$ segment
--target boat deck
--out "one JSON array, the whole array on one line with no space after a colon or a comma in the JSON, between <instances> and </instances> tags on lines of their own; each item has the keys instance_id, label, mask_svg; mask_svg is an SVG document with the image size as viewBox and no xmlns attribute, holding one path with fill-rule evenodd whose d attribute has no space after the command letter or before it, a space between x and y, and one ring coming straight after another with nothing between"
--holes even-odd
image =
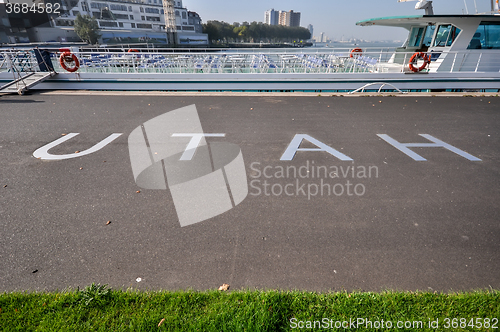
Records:
<instances>
[{"instance_id":1,"label":"boat deck","mask_svg":"<svg viewBox=\"0 0 500 332\"><path fill-rule=\"evenodd\" d=\"M359 53L349 49L304 50L228 51L197 53L119 52L73 52L79 66L71 74L60 65L60 52L51 52L47 61L59 75L39 85L35 89L141 90L190 91L324 91L356 90L366 84L379 82L390 83L400 89L414 90L431 89L485 89L498 91L500 87L500 73L499 50L436 53L431 55L432 61L421 71L414 73L409 68L409 60L414 53L385 49L366 49ZM3 51L0 56L0 83L13 81L12 71L20 73L41 71L34 51L30 50ZM423 61L415 63L415 67L422 67ZM76 66L70 62L67 67Z\"/></svg>"}]
</instances>

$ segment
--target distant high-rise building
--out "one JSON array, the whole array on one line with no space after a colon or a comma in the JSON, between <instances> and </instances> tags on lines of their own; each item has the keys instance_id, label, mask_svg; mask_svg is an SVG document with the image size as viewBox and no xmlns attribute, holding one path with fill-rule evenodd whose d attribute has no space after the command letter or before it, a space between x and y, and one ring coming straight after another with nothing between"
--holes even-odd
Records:
<instances>
[{"instance_id":1,"label":"distant high-rise building","mask_svg":"<svg viewBox=\"0 0 500 332\"><path fill-rule=\"evenodd\" d=\"M279 16L280 12L273 9L271 9L265 12L265 16L264 23L271 25L278 25L279 20Z\"/></svg>"},{"instance_id":2,"label":"distant high-rise building","mask_svg":"<svg viewBox=\"0 0 500 332\"><path fill-rule=\"evenodd\" d=\"M308 24L307 28L310 32L311 36L311 40L313 37L313 30L314 32L313 26L312 24Z\"/></svg>"},{"instance_id":3,"label":"distant high-rise building","mask_svg":"<svg viewBox=\"0 0 500 332\"><path fill-rule=\"evenodd\" d=\"M287 12L285 11L280 11L279 14L279 25L290 26L300 26L300 17L301 13L299 12L295 12L291 10Z\"/></svg>"},{"instance_id":4,"label":"distant high-rise building","mask_svg":"<svg viewBox=\"0 0 500 332\"><path fill-rule=\"evenodd\" d=\"M296 12L294 13L292 9L290 12L290 26L300 26L300 18L301 14L300 12Z\"/></svg>"},{"instance_id":5,"label":"distant high-rise building","mask_svg":"<svg viewBox=\"0 0 500 332\"><path fill-rule=\"evenodd\" d=\"M316 43L329 43L330 41L330 37L328 37L323 31L320 35L313 38Z\"/></svg>"}]
</instances>

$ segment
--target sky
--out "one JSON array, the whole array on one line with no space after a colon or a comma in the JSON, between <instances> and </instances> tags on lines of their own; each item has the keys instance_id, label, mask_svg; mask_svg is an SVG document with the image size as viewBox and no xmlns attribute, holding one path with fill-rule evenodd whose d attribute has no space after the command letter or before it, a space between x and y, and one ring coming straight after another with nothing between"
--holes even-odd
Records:
<instances>
[{"instance_id":1,"label":"sky","mask_svg":"<svg viewBox=\"0 0 500 332\"><path fill-rule=\"evenodd\" d=\"M378 17L404 15L415 15L424 14L423 10L414 10L416 1L398 3L397 0L280 0L245 0L241 1L229 0L183 0L183 5L189 10L197 12L205 23L210 20L217 20L231 23L236 22L253 21L262 22L264 18L264 12L272 8L285 11L293 10L301 13L301 26L306 27L311 23L314 28L314 35L318 36L322 31L331 38L338 39L345 39L354 38L372 40L404 40L408 32L401 28L394 28L371 26L373 27L359 27L354 24L358 21ZM466 13L466 6L470 14L475 14L475 0L433 0L434 14L459 14ZM490 11L491 7L490 0L476 0L478 12Z\"/></svg>"}]
</instances>

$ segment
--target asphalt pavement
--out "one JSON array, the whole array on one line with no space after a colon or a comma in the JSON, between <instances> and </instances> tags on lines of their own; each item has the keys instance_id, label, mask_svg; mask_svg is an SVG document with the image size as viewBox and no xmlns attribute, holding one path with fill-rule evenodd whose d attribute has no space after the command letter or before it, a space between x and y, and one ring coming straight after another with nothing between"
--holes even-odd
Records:
<instances>
[{"instance_id":1,"label":"asphalt pavement","mask_svg":"<svg viewBox=\"0 0 500 332\"><path fill-rule=\"evenodd\" d=\"M442 96L370 97L310 96L283 94L229 96L121 93L56 94L35 93L22 96L8 95L0 96L0 291L27 290L59 290L86 286L94 282L117 288L212 290L226 282L233 289L294 289L318 291L361 290L365 291L402 290L458 291L500 287L500 97L450 97ZM195 104L204 133L224 133L225 137L206 137L207 142L229 142L240 147L249 188L246 198L227 212L182 228L169 190L141 189L134 180L127 138L134 129L161 114ZM80 133L47 151L53 155L81 153L77 158L46 160L33 157L34 151L71 133ZM113 133L121 135L94 153L82 153ZM408 150L425 159L418 161Z\"/></svg>"}]
</instances>

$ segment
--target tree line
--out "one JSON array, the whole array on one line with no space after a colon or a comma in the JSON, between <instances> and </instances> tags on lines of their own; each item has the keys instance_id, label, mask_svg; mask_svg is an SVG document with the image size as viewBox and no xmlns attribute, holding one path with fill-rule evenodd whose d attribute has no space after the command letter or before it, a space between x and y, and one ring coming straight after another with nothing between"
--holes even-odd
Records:
<instances>
[{"instance_id":1,"label":"tree line","mask_svg":"<svg viewBox=\"0 0 500 332\"><path fill-rule=\"evenodd\" d=\"M255 21L251 23L246 22L240 23L236 22L232 24L226 22L214 21L209 21L205 24L203 24L203 32L208 34L208 37L212 44L218 44L238 42L266 42L270 43L291 42L297 42L303 40L307 40L311 38L311 34L308 29L301 27L291 27L279 25L270 25Z\"/></svg>"}]
</instances>

